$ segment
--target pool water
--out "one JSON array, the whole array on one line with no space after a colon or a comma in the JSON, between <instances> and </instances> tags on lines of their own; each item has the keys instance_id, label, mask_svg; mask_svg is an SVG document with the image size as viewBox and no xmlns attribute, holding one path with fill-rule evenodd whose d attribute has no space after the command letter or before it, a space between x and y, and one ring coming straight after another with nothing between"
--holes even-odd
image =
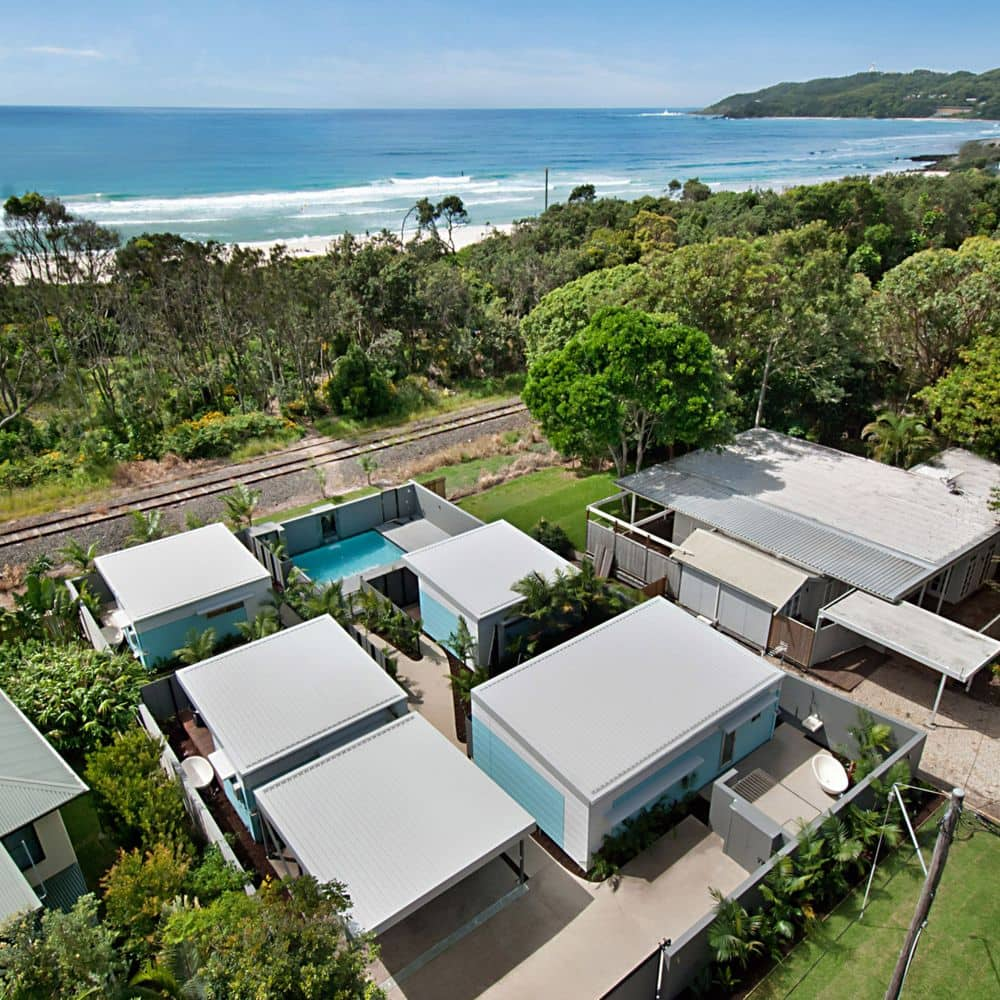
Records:
<instances>
[{"instance_id":1,"label":"pool water","mask_svg":"<svg viewBox=\"0 0 1000 1000\"><path fill-rule=\"evenodd\" d=\"M326 583L357 575L367 570L394 562L403 555L403 550L376 531L367 531L355 536L337 541L292 557L293 564L303 570L315 583Z\"/></svg>"}]
</instances>

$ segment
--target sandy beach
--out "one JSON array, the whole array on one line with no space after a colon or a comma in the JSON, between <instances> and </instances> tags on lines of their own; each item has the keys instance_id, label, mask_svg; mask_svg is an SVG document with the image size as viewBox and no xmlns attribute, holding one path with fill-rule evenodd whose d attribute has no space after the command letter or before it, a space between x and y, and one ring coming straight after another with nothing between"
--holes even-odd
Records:
<instances>
[{"instance_id":1,"label":"sandy beach","mask_svg":"<svg viewBox=\"0 0 1000 1000\"><path fill-rule=\"evenodd\" d=\"M343 234L301 237L284 240L245 242L237 244L241 247L269 251L276 246L283 245L291 256L298 257L319 256L325 254L330 244L339 240ZM478 242L496 233L510 233L514 228L514 224L467 225L454 228L453 236L455 248L457 250ZM415 235L412 230L407 230L407 242ZM370 238L376 234L358 235L359 239Z\"/></svg>"}]
</instances>

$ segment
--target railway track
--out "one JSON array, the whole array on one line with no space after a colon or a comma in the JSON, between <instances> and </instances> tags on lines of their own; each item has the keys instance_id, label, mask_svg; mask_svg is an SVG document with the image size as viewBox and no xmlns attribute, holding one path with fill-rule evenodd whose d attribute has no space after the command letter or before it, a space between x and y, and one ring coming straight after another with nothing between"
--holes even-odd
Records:
<instances>
[{"instance_id":1,"label":"railway track","mask_svg":"<svg viewBox=\"0 0 1000 1000\"><path fill-rule=\"evenodd\" d=\"M31 518L29 524L14 522L0 526L0 549L116 519L134 510L149 511L172 506L185 501L226 492L242 481L248 486L369 454L376 454L387 449L468 428L474 428L527 411L525 405L517 399L452 418L437 418L411 425L404 430L380 438L376 433L354 441L312 440L288 447L273 455L236 467L223 468L195 476L181 484L163 484L69 514L61 512Z\"/></svg>"}]
</instances>

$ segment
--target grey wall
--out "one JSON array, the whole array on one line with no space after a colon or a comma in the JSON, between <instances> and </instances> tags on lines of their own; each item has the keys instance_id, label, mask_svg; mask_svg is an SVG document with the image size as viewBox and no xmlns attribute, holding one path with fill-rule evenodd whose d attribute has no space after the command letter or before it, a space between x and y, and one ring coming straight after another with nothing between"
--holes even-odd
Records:
<instances>
[{"instance_id":1,"label":"grey wall","mask_svg":"<svg viewBox=\"0 0 1000 1000\"><path fill-rule=\"evenodd\" d=\"M666 577L668 581L668 590L676 595L680 577L680 566L670 558L649 548L642 542L616 534L613 530L591 519L587 526L587 550L592 556L602 547L613 547L615 557L613 573L627 583L640 586Z\"/></svg>"},{"instance_id":2,"label":"grey wall","mask_svg":"<svg viewBox=\"0 0 1000 1000\"><path fill-rule=\"evenodd\" d=\"M812 654L810 665L824 662L837 654L858 648L865 644L865 640L856 634L838 625L828 624L815 631Z\"/></svg>"},{"instance_id":3,"label":"grey wall","mask_svg":"<svg viewBox=\"0 0 1000 1000\"><path fill-rule=\"evenodd\" d=\"M651 1000L655 995L659 972L660 960L660 949L658 948L614 987L603 995L602 1000ZM558 991L553 991L553 995L557 995Z\"/></svg>"},{"instance_id":4,"label":"grey wall","mask_svg":"<svg viewBox=\"0 0 1000 1000\"><path fill-rule=\"evenodd\" d=\"M404 488L410 490L417 509L413 513L421 513L425 518L450 535L454 536L481 526L482 521L417 483L413 483Z\"/></svg>"},{"instance_id":5,"label":"grey wall","mask_svg":"<svg viewBox=\"0 0 1000 1000\"><path fill-rule=\"evenodd\" d=\"M376 591L386 598L398 608L402 609L419 602L419 581L416 575L406 567L402 567L362 581L361 590L371 589Z\"/></svg>"},{"instance_id":6,"label":"grey wall","mask_svg":"<svg viewBox=\"0 0 1000 1000\"><path fill-rule=\"evenodd\" d=\"M732 769L713 783L710 804L710 828L723 839L723 850L747 871L754 871L784 845L786 838L781 826L731 789L728 784L739 775L738 769Z\"/></svg>"}]
</instances>

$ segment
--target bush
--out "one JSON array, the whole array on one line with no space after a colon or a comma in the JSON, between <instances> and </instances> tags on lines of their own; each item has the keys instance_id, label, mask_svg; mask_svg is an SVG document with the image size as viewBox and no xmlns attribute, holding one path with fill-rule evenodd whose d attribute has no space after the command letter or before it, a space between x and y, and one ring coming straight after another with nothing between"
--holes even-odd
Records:
<instances>
[{"instance_id":1,"label":"bush","mask_svg":"<svg viewBox=\"0 0 1000 1000\"><path fill-rule=\"evenodd\" d=\"M209 902L227 892L242 890L250 880L249 873L236 869L226 861L217 845L212 844L205 851L199 864L190 870L185 886L185 891L203 903Z\"/></svg>"},{"instance_id":2,"label":"bush","mask_svg":"<svg viewBox=\"0 0 1000 1000\"><path fill-rule=\"evenodd\" d=\"M58 645L40 641L0 643L0 686L59 752L71 754L87 753L110 741L116 734L132 727L141 687L148 679L142 665L131 656L101 653L81 645Z\"/></svg>"},{"instance_id":3,"label":"bush","mask_svg":"<svg viewBox=\"0 0 1000 1000\"><path fill-rule=\"evenodd\" d=\"M588 877L598 882L616 875L622 866L648 848L678 823L687 814L690 798L675 802L661 800L622 822L615 832L605 835L599 852L595 855Z\"/></svg>"},{"instance_id":4,"label":"bush","mask_svg":"<svg viewBox=\"0 0 1000 1000\"><path fill-rule=\"evenodd\" d=\"M72 456L60 451L49 451L37 456L0 462L0 488L8 491L33 486L45 481L57 478L69 478L79 467L79 462Z\"/></svg>"},{"instance_id":5,"label":"bush","mask_svg":"<svg viewBox=\"0 0 1000 1000\"><path fill-rule=\"evenodd\" d=\"M168 777L160 767L161 748L143 729L134 728L127 733L117 736L114 743L89 754L84 777L93 790L99 813L118 833L123 845L149 851L163 843L185 853L192 851L191 829L179 784Z\"/></svg>"},{"instance_id":6,"label":"bush","mask_svg":"<svg viewBox=\"0 0 1000 1000\"><path fill-rule=\"evenodd\" d=\"M301 429L290 421L261 412L243 413L228 415L214 411L200 417L177 424L163 435L161 442L163 452L171 452L185 459L227 456L238 446L250 439L263 436L284 437L290 440L302 435Z\"/></svg>"},{"instance_id":7,"label":"bush","mask_svg":"<svg viewBox=\"0 0 1000 1000\"><path fill-rule=\"evenodd\" d=\"M573 544L566 532L560 525L549 522L542 517L533 528L531 534L533 538L565 559L572 560L575 555L575 549Z\"/></svg>"},{"instance_id":8,"label":"bush","mask_svg":"<svg viewBox=\"0 0 1000 1000\"><path fill-rule=\"evenodd\" d=\"M339 414L360 419L386 414L393 407L393 388L391 382L374 364L361 348L352 344L338 361L334 373L326 385L326 395L332 409Z\"/></svg>"},{"instance_id":9,"label":"bush","mask_svg":"<svg viewBox=\"0 0 1000 1000\"><path fill-rule=\"evenodd\" d=\"M136 849L120 852L117 861L101 880L106 920L122 934L132 955L141 961L150 957L155 943L156 932L163 906L182 893L189 873L190 859L185 853L166 843L157 843L144 854Z\"/></svg>"}]
</instances>

